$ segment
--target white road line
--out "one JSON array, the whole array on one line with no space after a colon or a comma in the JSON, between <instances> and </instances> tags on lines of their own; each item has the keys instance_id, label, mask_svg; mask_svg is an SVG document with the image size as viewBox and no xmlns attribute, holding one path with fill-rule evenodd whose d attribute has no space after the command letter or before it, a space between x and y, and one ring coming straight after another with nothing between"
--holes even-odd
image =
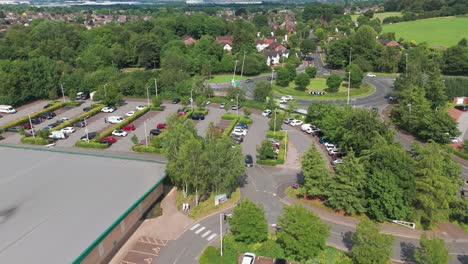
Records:
<instances>
[{"instance_id":1,"label":"white road line","mask_svg":"<svg viewBox=\"0 0 468 264\"><path fill-rule=\"evenodd\" d=\"M214 233L206 239L208 240L206 241L211 241L213 238L217 236L217 235L218 234Z\"/></svg>"},{"instance_id":2,"label":"white road line","mask_svg":"<svg viewBox=\"0 0 468 264\"><path fill-rule=\"evenodd\" d=\"M212 232L210 231L212 230L209 230L203 234L202 237L203 238Z\"/></svg>"},{"instance_id":3,"label":"white road line","mask_svg":"<svg viewBox=\"0 0 468 264\"><path fill-rule=\"evenodd\" d=\"M194 230L199 226L201 225L198 223L196 224L189 229L192 231Z\"/></svg>"},{"instance_id":4,"label":"white road line","mask_svg":"<svg viewBox=\"0 0 468 264\"><path fill-rule=\"evenodd\" d=\"M206 227L202 227L199 229L194 233L198 234L204 230L205 228Z\"/></svg>"}]
</instances>

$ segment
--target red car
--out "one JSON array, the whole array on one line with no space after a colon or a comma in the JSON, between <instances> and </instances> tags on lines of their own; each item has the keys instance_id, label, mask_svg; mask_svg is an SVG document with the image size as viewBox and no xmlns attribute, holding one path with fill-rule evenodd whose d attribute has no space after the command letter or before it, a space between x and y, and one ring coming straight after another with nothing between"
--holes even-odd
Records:
<instances>
[{"instance_id":1,"label":"red car","mask_svg":"<svg viewBox=\"0 0 468 264\"><path fill-rule=\"evenodd\" d=\"M100 143L106 143L110 145L118 141L113 137L111 136L107 136L103 138L100 141Z\"/></svg>"},{"instance_id":2,"label":"red car","mask_svg":"<svg viewBox=\"0 0 468 264\"><path fill-rule=\"evenodd\" d=\"M182 112L177 112L177 116L184 116L187 114L185 112L181 111Z\"/></svg>"},{"instance_id":3,"label":"red car","mask_svg":"<svg viewBox=\"0 0 468 264\"><path fill-rule=\"evenodd\" d=\"M30 123L24 123L22 126L24 129L29 130L32 128Z\"/></svg>"},{"instance_id":4,"label":"red car","mask_svg":"<svg viewBox=\"0 0 468 264\"><path fill-rule=\"evenodd\" d=\"M124 131L134 131L136 129L134 125L133 124L129 124L125 126L122 128Z\"/></svg>"},{"instance_id":5,"label":"red car","mask_svg":"<svg viewBox=\"0 0 468 264\"><path fill-rule=\"evenodd\" d=\"M158 126L155 128L160 129L165 129L166 128L166 124L164 123L160 123L156 125Z\"/></svg>"}]
</instances>

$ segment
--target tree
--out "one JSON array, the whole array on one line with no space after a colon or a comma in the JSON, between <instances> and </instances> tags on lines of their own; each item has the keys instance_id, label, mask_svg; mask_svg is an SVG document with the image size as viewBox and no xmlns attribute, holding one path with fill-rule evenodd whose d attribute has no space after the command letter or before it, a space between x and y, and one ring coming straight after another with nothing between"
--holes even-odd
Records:
<instances>
[{"instance_id":1,"label":"tree","mask_svg":"<svg viewBox=\"0 0 468 264\"><path fill-rule=\"evenodd\" d=\"M164 132L165 134L163 142L163 151L169 161L174 160L177 158L179 150L180 150L182 143L198 136L197 132L192 122L189 121L187 122L176 115L171 115L166 119L167 127Z\"/></svg>"},{"instance_id":2,"label":"tree","mask_svg":"<svg viewBox=\"0 0 468 264\"><path fill-rule=\"evenodd\" d=\"M68 96L69 100L74 101L76 100L76 95L77 93L75 89L71 88L72 89L68 89Z\"/></svg>"},{"instance_id":3,"label":"tree","mask_svg":"<svg viewBox=\"0 0 468 264\"><path fill-rule=\"evenodd\" d=\"M244 101L245 101L245 91L239 88L230 87L228 90L226 97L229 100L234 100L237 104L237 99L239 100L239 104Z\"/></svg>"},{"instance_id":4,"label":"tree","mask_svg":"<svg viewBox=\"0 0 468 264\"><path fill-rule=\"evenodd\" d=\"M272 88L269 82L263 81L256 83L256 85L254 91L254 100L261 102L266 102L267 98L271 96L272 90Z\"/></svg>"},{"instance_id":5,"label":"tree","mask_svg":"<svg viewBox=\"0 0 468 264\"><path fill-rule=\"evenodd\" d=\"M307 75L311 78L315 78L317 73L317 71L316 67L312 66L310 66L306 68L305 71Z\"/></svg>"},{"instance_id":6,"label":"tree","mask_svg":"<svg viewBox=\"0 0 468 264\"><path fill-rule=\"evenodd\" d=\"M416 263L421 264L440 264L449 262L449 253L446 247L444 240L436 237L428 237L426 233L422 233L421 238L419 242L420 246L415 249L414 254L414 259Z\"/></svg>"},{"instance_id":7,"label":"tree","mask_svg":"<svg viewBox=\"0 0 468 264\"><path fill-rule=\"evenodd\" d=\"M278 222L281 229L277 234L277 242L284 248L285 254L289 259L303 263L305 263L311 260L318 255L318 253L324 250L326 240L330 232L329 227L321 221L319 217L312 212L300 205L293 205L285 208L283 215L279 218Z\"/></svg>"},{"instance_id":8,"label":"tree","mask_svg":"<svg viewBox=\"0 0 468 264\"><path fill-rule=\"evenodd\" d=\"M100 100L104 105L111 106L115 106L121 103L123 97L122 93L118 90L117 86L113 84L108 84L110 85L105 84L107 85L100 86L97 91L95 95L96 100Z\"/></svg>"},{"instance_id":9,"label":"tree","mask_svg":"<svg viewBox=\"0 0 468 264\"><path fill-rule=\"evenodd\" d=\"M290 76L288 71L287 69L282 67L283 68L278 68L276 71L276 84L280 86L287 87L289 84L291 80L290 81Z\"/></svg>"},{"instance_id":10,"label":"tree","mask_svg":"<svg viewBox=\"0 0 468 264\"><path fill-rule=\"evenodd\" d=\"M272 143L265 139L266 140L263 140L261 144L257 149L257 151L259 155L259 159L272 159L274 158L276 154L272 146Z\"/></svg>"},{"instance_id":11,"label":"tree","mask_svg":"<svg viewBox=\"0 0 468 264\"><path fill-rule=\"evenodd\" d=\"M348 80L349 76L349 72L351 72L351 77L350 79L351 83L351 87L353 87L357 88L361 85L364 74L362 70L360 69L358 65L354 64L350 64L349 66L348 64L346 71L347 71L346 80Z\"/></svg>"},{"instance_id":12,"label":"tree","mask_svg":"<svg viewBox=\"0 0 468 264\"><path fill-rule=\"evenodd\" d=\"M309 149L304 155L302 161L302 169L304 180L304 186L300 189L301 193L313 196L324 196L327 192L328 187L330 183L330 178L328 169L326 168L326 164L321 154L316 148L313 144Z\"/></svg>"},{"instance_id":13,"label":"tree","mask_svg":"<svg viewBox=\"0 0 468 264\"><path fill-rule=\"evenodd\" d=\"M276 109L272 111L274 111L278 112L275 114L275 112L272 113L269 121L269 130L272 131L280 131L281 129L282 124L285 117L285 114L283 113L279 113Z\"/></svg>"},{"instance_id":14,"label":"tree","mask_svg":"<svg viewBox=\"0 0 468 264\"><path fill-rule=\"evenodd\" d=\"M337 92L338 92L339 88L341 85L342 79L339 75L333 74L332 73L327 79L326 83L328 88L327 87L327 91L332 93Z\"/></svg>"},{"instance_id":15,"label":"tree","mask_svg":"<svg viewBox=\"0 0 468 264\"><path fill-rule=\"evenodd\" d=\"M310 79L308 75L309 74L303 73L299 73L295 79L295 83L296 85L295 89L297 90L304 91L308 88L307 87L310 83Z\"/></svg>"},{"instance_id":16,"label":"tree","mask_svg":"<svg viewBox=\"0 0 468 264\"><path fill-rule=\"evenodd\" d=\"M356 226L356 232L352 236L352 257L355 263L360 264L366 264L370 263L377 264L385 264L389 262L391 257L392 250L391 246L392 246L393 239L390 235L380 234L378 229L376 225L369 220L363 220Z\"/></svg>"},{"instance_id":17,"label":"tree","mask_svg":"<svg viewBox=\"0 0 468 264\"><path fill-rule=\"evenodd\" d=\"M157 107L162 106L160 105L164 102L163 101L161 96L152 96L152 98L151 99L154 106Z\"/></svg>"},{"instance_id":18,"label":"tree","mask_svg":"<svg viewBox=\"0 0 468 264\"><path fill-rule=\"evenodd\" d=\"M301 51L303 54L307 54L315 52L316 48L316 46L313 40L309 39L306 39L302 40L300 45L301 49Z\"/></svg>"},{"instance_id":19,"label":"tree","mask_svg":"<svg viewBox=\"0 0 468 264\"><path fill-rule=\"evenodd\" d=\"M337 69L344 68L349 62L349 56L350 44L348 40L346 39L340 39L338 40L334 40L330 42L326 59L326 61L332 68Z\"/></svg>"},{"instance_id":20,"label":"tree","mask_svg":"<svg viewBox=\"0 0 468 264\"><path fill-rule=\"evenodd\" d=\"M295 100L291 100L287 102L286 109L289 115L290 114L295 113L298 109L299 106L297 101Z\"/></svg>"},{"instance_id":21,"label":"tree","mask_svg":"<svg viewBox=\"0 0 468 264\"><path fill-rule=\"evenodd\" d=\"M250 200L246 199L242 199L236 206L233 211L233 216L229 220L230 228L235 240L242 243L251 244L259 242L264 242L268 237L268 227L263 208L257 205Z\"/></svg>"}]
</instances>

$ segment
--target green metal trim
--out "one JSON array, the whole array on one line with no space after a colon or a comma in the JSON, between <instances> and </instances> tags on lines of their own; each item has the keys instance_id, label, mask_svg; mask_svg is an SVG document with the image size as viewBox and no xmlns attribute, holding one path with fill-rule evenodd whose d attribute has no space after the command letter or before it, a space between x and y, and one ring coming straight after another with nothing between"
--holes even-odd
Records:
<instances>
[{"instance_id":1,"label":"green metal trim","mask_svg":"<svg viewBox=\"0 0 468 264\"><path fill-rule=\"evenodd\" d=\"M164 176L149 190L140 198L129 208L113 223L89 246L71 263L76 264L77 264L81 263L96 246L118 225L119 225L122 220L126 217L153 191L159 186L166 177L167 176Z\"/></svg>"},{"instance_id":2,"label":"green metal trim","mask_svg":"<svg viewBox=\"0 0 468 264\"><path fill-rule=\"evenodd\" d=\"M127 160L131 160L156 163L162 164L166 164L166 162L156 160L141 158L123 156L111 155L96 153L91 153L72 151L60 150L48 148L46 148L43 146L39 147L27 146L16 145L4 144L0 144L0 147L14 148L19 149L23 149L41 151L45 151L52 152L69 154L76 155L91 156L98 157L111 158Z\"/></svg>"}]
</instances>

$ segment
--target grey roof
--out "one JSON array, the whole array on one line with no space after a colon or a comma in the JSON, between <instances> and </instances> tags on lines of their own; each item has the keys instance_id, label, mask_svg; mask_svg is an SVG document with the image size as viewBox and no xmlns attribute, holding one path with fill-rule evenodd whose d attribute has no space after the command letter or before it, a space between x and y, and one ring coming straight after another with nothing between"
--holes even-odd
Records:
<instances>
[{"instance_id":1,"label":"grey roof","mask_svg":"<svg viewBox=\"0 0 468 264\"><path fill-rule=\"evenodd\" d=\"M70 263L77 257L120 216L162 178L164 173L164 165L142 161L128 160L31 150L26 150L0 147L0 263Z\"/></svg>"}]
</instances>

